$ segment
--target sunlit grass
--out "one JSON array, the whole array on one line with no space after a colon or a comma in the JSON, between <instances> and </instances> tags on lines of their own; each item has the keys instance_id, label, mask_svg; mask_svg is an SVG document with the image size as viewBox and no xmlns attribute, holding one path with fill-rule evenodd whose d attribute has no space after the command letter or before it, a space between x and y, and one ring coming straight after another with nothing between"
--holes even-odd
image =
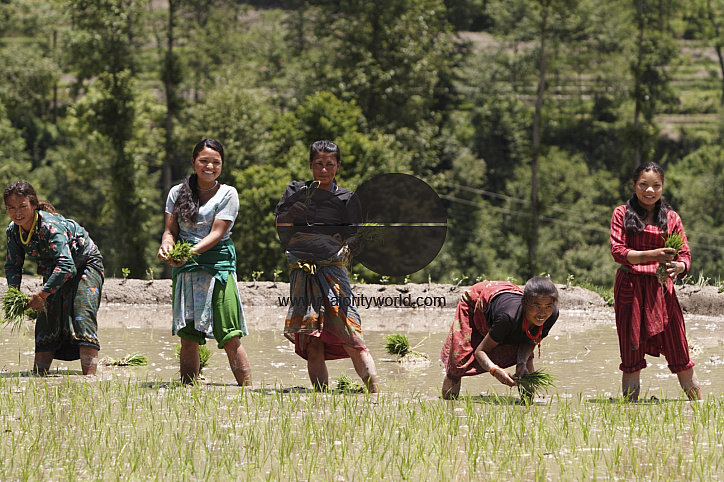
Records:
<instances>
[{"instance_id":1,"label":"sunlit grass","mask_svg":"<svg viewBox=\"0 0 724 482\"><path fill-rule=\"evenodd\" d=\"M699 404L676 400L653 403L631 404L615 400L553 397L544 404L524 405L513 403L512 397L465 397L454 403L393 394L289 393L273 388L251 390L230 386L197 385L184 387L176 383L117 378L99 381L63 375L45 378L10 377L0 378L0 409L3 424L0 442L0 480L146 480L382 480L588 480L594 478L637 480L718 479L724 469L724 416L724 398L710 398Z\"/></svg>"}]
</instances>

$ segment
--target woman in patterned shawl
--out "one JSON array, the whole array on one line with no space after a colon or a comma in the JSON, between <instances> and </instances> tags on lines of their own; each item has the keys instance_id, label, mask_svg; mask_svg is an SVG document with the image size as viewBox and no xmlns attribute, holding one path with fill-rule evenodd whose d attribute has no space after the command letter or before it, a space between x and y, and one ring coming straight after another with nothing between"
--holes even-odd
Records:
<instances>
[{"instance_id":1,"label":"woman in patterned shawl","mask_svg":"<svg viewBox=\"0 0 724 482\"><path fill-rule=\"evenodd\" d=\"M359 203L352 192L339 186L334 180L342 161L338 146L329 141L316 141L310 148L309 166L313 175L313 181L290 183L278 204L275 212L279 234L286 248L287 259L290 265L290 306L285 321L284 335L294 343L296 353L307 361L309 377L315 389L326 390L328 385L328 373L325 360L351 358L356 371L370 392L378 392L378 385L375 364L362 338L360 318L353 297L347 274L346 264L350 257L350 245L355 246L353 225L361 218Z\"/></svg>"},{"instance_id":2,"label":"woman in patterned shawl","mask_svg":"<svg viewBox=\"0 0 724 482\"><path fill-rule=\"evenodd\" d=\"M39 202L34 188L26 182L17 181L11 184L4 192L4 203L11 220L7 230L7 256L5 269L8 286L19 288L22 280L22 269L26 255L34 259L44 283L41 289L30 297L28 307L38 311L35 329L35 352L33 372L44 375L50 368L53 359L71 361L80 359L83 375L95 375L97 367L98 353L100 347L97 334L97 313L100 303L104 277L101 253L88 234L77 222L59 215L49 203Z\"/></svg>"},{"instance_id":3,"label":"woman in patterned shawl","mask_svg":"<svg viewBox=\"0 0 724 482\"><path fill-rule=\"evenodd\" d=\"M456 398L459 394L462 377L476 375L488 372L501 383L512 387L517 385L517 378L534 370L533 361L534 350L548 334L558 317L558 292L552 281L546 277L535 277L528 280L524 289L505 281L484 281L474 285L463 293L457 306L455 318L441 352L441 359L445 365L446 373L442 388L442 395L444 399ZM511 376L504 368L516 366L516 373Z\"/></svg>"},{"instance_id":4,"label":"woman in patterned shawl","mask_svg":"<svg viewBox=\"0 0 724 482\"><path fill-rule=\"evenodd\" d=\"M231 370L238 384L242 386L251 385L251 372L247 355L239 338L248 335L236 280L236 252L230 236L239 208L238 194L235 188L218 182L223 166L224 152L220 142L205 138L194 147L191 161L194 172L185 179L183 183L172 188L168 195L165 213L165 228L158 254L159 259L169 262L173 267L173 318L172 333L181 338L180 369L182 382L191 383L198 378L200 370L199 344L205 344L207 338L214 338L227 354ZM193 244L196 255L188 260L175 260L168 255L177 240L184 240Z\"/></svg>"}]
</instances>

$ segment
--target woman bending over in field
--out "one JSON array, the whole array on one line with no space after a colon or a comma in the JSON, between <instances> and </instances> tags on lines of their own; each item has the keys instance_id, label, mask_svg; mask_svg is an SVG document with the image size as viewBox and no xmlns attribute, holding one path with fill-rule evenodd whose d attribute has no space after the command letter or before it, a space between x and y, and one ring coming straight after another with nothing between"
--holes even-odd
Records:
<instances>
[{"instance_id":1,"label":"woman bending over in field","mask_svg":"<svg viewBox=\"0 0 724 482\"><path fill-rule=\"evenodd\" d=\"M276 208L277 229L286 249L285 253L290 266L290 294L292 301L285 320L285 336L294 343L296 353L307 361L309 377L315 389L326 390L328 385L328 373L325 360L351 358L355 369L370 392L378 392L378 387L375 364L362 338L360 317L356 307L347 275L346 264L351 257L349 244L354 245L352 224L361 219L361 207L352 192L339 186L334 179L342 161L338 146L328 141L316 141L310 148L309 166L313 176L313 181L290 183Z\"/></svg>"},{"instance_id":2,"label":"woman bending over in field","mask_svg":"<svg viewBox=\"0 0 724 482\"><path fill-rule=\"evenodd\" d=\"M647 162L639 165L634 171L632 178L633 195L625 204L615 208L611 223L610 241L613 258L620 266L616 274L614 289L616 323L620 346L623 395L631 400L637 400L640 392L640 371L647 366L645 355L658 356L662 354L666 357L670 371L677 374L681 386L690 399L702 399L698 381L693 369L694 363L690 358L682 311L674 288L673 277L683 277L690 267L691 259L688 243L680 216L663 200L664 171L657 163ZM665 246L665 238L676 232L684 242L679 250ZM663 285L655 275L660 263L665 263L666 274Z\"/></svg>"},{"instance_id":3,"label":"woman bending over in field","mask_svg":"<svg viewBox=\"0 0 724 482\"><path fill-rule=\"evenodd\" d=\"M191 162L194 173L169 191L165 213L165 228L158 254L159 259L169 262L173 267L173 316L172 333L181 338L180 369L182 382L190 383L198 378L200 370L199 344L205 344L207 338L214 338L227 354L231 370L239 385L251 385L251 372L247 355L239 338L248 335L236 280L236 252L230 236L239 208L238 194L235 188L218 182L223 166L224 152L220 142L205 138L194 147ZM169 255L177 239L193 243L196 256L189 260L177 261Z\"/></svg>"},{"instance_id":4,"label":"woman bending over in field","mask_svg":"<svg viewBox=\"0 0 724 482\"><path fill-rule=\"evenodd\" d=\"M97 316L104 279L104 271L101 253L84 228L72 219L67 219L57 213L51 204L44 202L39 202L34 188L26 182L17 181L11 184L4 192L4 204L12 221L7 228L7 258L4 266L8 285L19 289L22 278L22 269L26 255L34 259L44 283L40 291L32 295L27 306L38 311L35 329L35 353L33 369L35 373L44 374L50 369L53 359L69 361L80 359L83 375L95 375L97 368L98 351L100 347L97 332Z\"/></svg>"},{"instance_id":5,"label":"woman bending over in field","mask_svg":"<svg viewBox=\"0 0 724 482\"><path fill-rule=\"evenodd\" d=\"M474 285L463 293L457 306L455 318L440 355L447 371L442 388L443 399L456 398L460 393L461 377L489 373L501 383L512 387L518 385L516 379L523 375L534 371L533 361L535 348L546 337L558 318L558 290L548 277L535 277L528 280L523 290L513 283L502 281L484 281ZM504 368L516 366L515 374L511 376Z\"/></svg>"}]
</instances>

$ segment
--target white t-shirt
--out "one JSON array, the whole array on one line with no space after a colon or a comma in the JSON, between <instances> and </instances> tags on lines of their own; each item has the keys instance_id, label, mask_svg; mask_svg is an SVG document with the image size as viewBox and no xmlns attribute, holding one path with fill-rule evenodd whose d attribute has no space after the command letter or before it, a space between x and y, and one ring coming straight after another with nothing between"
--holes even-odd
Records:
<instances>
[{"instance_id":1,"label":"white t-shirt","mask_svg":"<svg viewBox=\"0 0 724 482\"><path fill-rule=\"evenodd\" d=\"M211 199L199 207L199 211L196 224L191 224L178 218L179 230L179 238L195 243L200 241L210 233L214 221L218 219L231 221L231 225L221 240L226 240L230 237L233 226L239 210L239 202L237 190L231 186L221 184L218 190ZM182 185L180 184L173 187L169 192L166 204L165 213L172 214L175 203L178 197L178 193Z\"/></svg>"}]
</instances>

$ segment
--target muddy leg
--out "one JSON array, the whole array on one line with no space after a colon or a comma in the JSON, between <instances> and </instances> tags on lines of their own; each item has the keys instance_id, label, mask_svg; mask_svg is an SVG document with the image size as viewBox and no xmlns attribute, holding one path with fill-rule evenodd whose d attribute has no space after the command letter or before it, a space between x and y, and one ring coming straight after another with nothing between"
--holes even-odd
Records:
<instances>
[{"instance_id":1,"label":"muddy leg","mask_svg":"<svg viewBox=\"0 0 724 482\"><path fill-rule=\"evenodd\" d=\"M310 337L311 340L307 348L307 357L308 371L313 388L320 391L326 391L328 387L328 371L326 365L324 344L318 337Z\"/></svg>"},{"instance_id":2,"label":"muddy leg","mask_svg":"<svg viewBox=\"0 0 724 482\"><path fill-rule=\"evenodd\" d=\"M199 344L192 341L181 338L180 365L181 383L188 384L192 383L199 378L200 369Z\"/></svg>"},{"instance_id":3,"label":"muddy leg","mask_svg":"<svg viewBox=\"0 0 724 482\"><path fill-rule=\"evenodd\" d=\"M98 352L99 350L93 347L84 346L80 346L79 349L80 355L80 359L82 371L84 375L95 375L97 370L98 356Z\"/></svg>"},{"instance_id":4,"label":"muddy leg","mask_svg":"<svg viewBox=\"0 0 724 482\"><path fill-rule=\"evenodd\" d=\"M227 354L231 370L239 386L251 386L251 370L247 355L238 337L235 337L228 341L223 347Z\"/></svg>"},{"instance_id":5,"label":"muddy leg","mask_svg":"<svg viewBox=\"0 0 724 482\"><path fill-rule=\"evenodd\" d=\"M446 376L445 376L442 387L442 398L446 400L454 399L458 398L461 386L461 379L454 381Z\"/></svg>"},{"instance_id":6,"label":"muddy leg","mask_svg":"<svg viewBox=\"0 0 724 482\"><path fill-rule=\"evenodd\" d=\"M623 397L630 401L637 401L639 397L640 391L640 370L632 373L622 373L622 389Z\"/></svg>"},{"instance_id":7,"label":"muddy leg","mask_svg":"<svg viewBox=\"0 0 724 482\"><path fill-rule=\"evenodd\" d=\"M54 356L55 352L51 351L37 352L36 350L34 359L33 372L35 374L42 375L46 375L50 369Z\"/></svg>"},{"instance_id":8,"label":"muddy leg","mask_svg":"<svg viewBox=\"0 0 724 482\"><path fill-rule=\"evenodd\" d=\"M344 345L345 350L352 360L355 370L362 380L370 393L377 393L379 390L379 385L377 380L376 367L373 359L368 350L359 351L351 347Z\"/></svg>"},{"instance_id":9,"label":"muddy leg","mask_svg":"<svg viewBox=\"0 0 724 482\"><path fill-rule=\"evenodd\" d=\"M687 395L690 400L703 400L702 396L700 386L696 375L693 368L677 373L680 385Z\"/></svg>"}]
</instances>

